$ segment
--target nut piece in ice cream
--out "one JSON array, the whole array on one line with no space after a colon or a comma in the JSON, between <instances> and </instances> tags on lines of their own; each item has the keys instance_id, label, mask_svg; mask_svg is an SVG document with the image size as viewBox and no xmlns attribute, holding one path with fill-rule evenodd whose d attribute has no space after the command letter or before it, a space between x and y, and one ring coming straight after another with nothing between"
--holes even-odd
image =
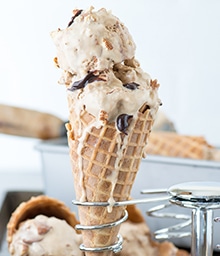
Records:
<instances>
[{"instance_id":1,"label":"nut piece in ice cream","mask_svg":"<svg viewBox=\"0 0 220 256\"><path fill-rule=\"evenodd\" d=\"M146 147L147 142L160 102L157 92L159 86L156 80L152 80L150 76L142 70L138 62L135 58L135 43L124 24L110 12L103 8L96 11L92 7L87 10L74 11L74 16L66 28L53 31L51 35L57 49L56 66L62 69L61 83L66 85L69 110L69 122L67 126L69 147L76 194L76 199L82 202L109 202L109 207L89 206L78 206L80 222L83 225L97 225L115 222L123 216L125 207L114 207L114 202L128 200L133 183ZM82 231L83 241L84 246L92 248L107 246L114 244L117 240L119 226L105 229ZM98 254L111 256L112 252L104 252ZM97 255L97 253L85 252L86 256Z\"/></svg>"}]
</instances>

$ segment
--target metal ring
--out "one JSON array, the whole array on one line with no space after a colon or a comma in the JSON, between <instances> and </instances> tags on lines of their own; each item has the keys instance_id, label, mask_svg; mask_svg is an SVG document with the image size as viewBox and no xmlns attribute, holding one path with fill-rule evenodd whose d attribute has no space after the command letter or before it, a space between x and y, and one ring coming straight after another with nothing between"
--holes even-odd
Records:
<instances>
[{"instance_id":1,"label":"metal ring","mask_svg":"<svg viewBox=\"0 0 220 256\"><path fill-rule=\"evenodd\" d=\"M171 199L171 196L167 195L168 196L164 196L153 198L149 198L137 199L124 201L116 202L112 205L113 207L122 206L132 205L144 203L150 203L154 202L163 201ZM80 206L101 206L105 207L110 206L110 203L108 202L83 202L75 200L74 200L71 202L75 205Z\"/></svg>"},{"instance_id":2,"label":"metal ring","mask_svg":"<svg viewBox=\"0 0 220 256\"><path fill-rule=\"evenodd\" d=\"M110 223L103 224L99 225L93 225L89 226L77 224L75 227L77 230L95 230L99 229L108 228L114 227L121 224L122 223L127 220L128 216L128 213L126 209L124 212L124 216L120 219L117 221Z\"/></svg>"},{"instance_id":3,"label":"metal ring","mask_svg":"<svg viewBox=\"0 0 220 256\"><path fill-rule=\"evenodd\" d=\"M191 217L187 215L183 214L176 214L164 212L164 213L157 212L164 209L165 209L169 207L172 207L172 204L168 203L169 204L164 204L156 206L151 208L147 211L147 215L152 217L163 218L168 218L180 220L184 220L184 222L161 229L154 232L154 237L157 239L161 239L180 238L187 237L191 235L191 232L181 232L180 230L187 226L191 225ZM179 231L180 232L175 232L175 231Z\"/></svg>"},{"instance_id":4,"label":"metal ring","mask_svg":"<svg viewBox=\"0 0 220 256\"><path fill-rule=\"evenodd\" d=\"M84 251L95 252L112 251L115 253L117 253L121 251L122 250L122 246L123 240L122 236L120 234L117 236L118 240L115 244L109 246L93 248L89 247L85 247L82 243L79 248L80 248L80 250Z\"/></svg>"}]
</instances>

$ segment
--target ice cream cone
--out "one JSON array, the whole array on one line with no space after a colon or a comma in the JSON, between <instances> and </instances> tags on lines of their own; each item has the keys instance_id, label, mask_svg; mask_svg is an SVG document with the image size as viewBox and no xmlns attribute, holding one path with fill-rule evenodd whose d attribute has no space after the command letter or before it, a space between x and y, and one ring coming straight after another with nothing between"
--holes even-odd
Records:
<instances>
[{"instance_id":1,"label":"ice cream cone","mask_svg":"<svg viewBox=\"0 0 220 256\"><path fill-rule=\"evenodd\" d=\"M174 157L178 157L196 159L205 160L209 160L213 159L213 155L215 151L214 147L209 144L203 137L199 136L186 136L171 132L152 132L149 141L148 146L146 149L146 153L148 154L165 156Z\"/></svg>"},{"instance_id":2,"label":"ice cream cone","mask_svg":"<svg viewBox=\"0 0 220 256\"><path fill-rule=\"evenodd\" d=\"M92 202L110 202L110 207L86 206L79 206L79 213L80 223L83 225L98 225L113 222L120 219L124 213L124 207L111 207L114 201L121 201L126 200L130 197L130 192L144 152L153 121L149 107L145 104L137 114L137 118L132 120L129 126L129 130L127 135L121 133L116 129L115 124L106 122L102 127L98 128L94 127L94 119L92 115L85 111L81 112L81 118L77 120L73 112L71 112L69 125L67 125L68 131L68 138L72 163L76 195L77 200ZM100 247L112 245L117 241L117 236L119 227L113 227L100 230L95 230L83 231L83 242L86 247ZM85 255L98 255L96 254L89 252ZM109 252L105 253L99 255L111 255ZM76 136L80 133L80 137Z\"/></svg>"},{"instance_id":3,"label":"ice cream cone","mask_svg":"<svg viewBox=\"0 0 220 256\"><path fill-rule=\"evenodd\" d=\"M55 217L59 219L65 220L68 224L74 228L75 226L78 222L75 217L75 214L71 212L69 208L67 207L61 202L53 198L43 195L41 195L36 197L32 197L31 199L26 202L21 203L12 214L7 226L7 240L9 247L12 240L13 236L16 231L18 228L20 223L26 220L31 219L41 214L41 215L45 215L49 217Z\"/></svg>"},{"instance_id":4,"label":"ice cream cone","mask_svg":"<svg viewBox=\"0 0 220 256\"><path fill-rule=\"evenodd\" d=\"M100 225L114 222L122 218L126 207L115 207L113 202L126 200L129 198L131 189L143 155L154 118L161 102L157 93L159 85L156 80L152 81L151 77L141 69L140 65L135 58L135 44L125 25L116 17L104 8L95 11L93 6L86 10L74 10L72 19L67 28L55 30L50 34L57 48L56 66L63 70L60 83L66 85L69 105L69 124L67 124L69 146L74 178L76 197L77 201L100 202L109 202L109 207L89 206L79 206L79 217L81 225ZM115 244L117 240L117 236L120 226L108 228L82 231L83 243L85 247L93 248L109 246ZM113 252L98 252L99 256L109 255ZM86 256L98 255L93 252L86 252Z\"/></svg>"}]
</instances>

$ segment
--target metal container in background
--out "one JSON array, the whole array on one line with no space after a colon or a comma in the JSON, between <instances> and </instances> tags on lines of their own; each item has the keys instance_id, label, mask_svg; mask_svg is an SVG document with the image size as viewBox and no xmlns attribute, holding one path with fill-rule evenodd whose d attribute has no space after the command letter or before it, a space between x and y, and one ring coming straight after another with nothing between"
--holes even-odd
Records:
<instances>
[{"instance_id":1,"label":"metal container in background","mask_svg":"<svg viewBox=\"0 0 220 256\"><path fill-rule=\"evenodd\" d=\"M140 195L141 190L146 189L153 189L168 188L173 185L184 182L201 181L220 181L220 162L200 160L195 160L179 158L155 156L148 155L146 159L143 159L132 190L131 194L133 198L141 198L146 195ZM75 199L75 195L73 183L73 176L71 170L71 165L69 155L69 150L66 137L61 139L43 141L36 145L36 149L41 153L42 163L42 169L45 185L45 194L56 198L62 201L74 211L77 212L77 208L72 204L72 200ZM152 232L159 229L164 228L171 225L176 224L176 220L168 220L151 218L146 215L148 208L155 206L155 202L151 204L142 204L138 205L142 212ZM183 239L171 240L179 246L188 247L190 246L190 239L184 237ZM220 229L218 228L219 224L214 224L214 245L219 243ZM177 213L183 213L190 214L189 209L178 207L174 207L173 210ZM220 215L220 210L216 210L214 214L216 217Z\"/></svg>"}]
</instances>

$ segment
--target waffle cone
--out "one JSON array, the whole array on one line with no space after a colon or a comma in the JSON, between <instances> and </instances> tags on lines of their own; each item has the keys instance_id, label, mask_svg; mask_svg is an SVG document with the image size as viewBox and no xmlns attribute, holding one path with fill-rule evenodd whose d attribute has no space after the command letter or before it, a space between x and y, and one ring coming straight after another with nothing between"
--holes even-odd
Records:
<instances>
[{"instance_id":1,"label":"waffle cone","mask_svg":"<svg viewBox=\"0 0 220 256\"><path fill-rule=\"evenodd\" d=\"M66 220L67 223L74 228L75 226L78 222L75 217L75 214L70 211L68 207L67 207L61 202L53 198L48 197L48 196L41 195L36 197L32 197L31 199L26 202L21 203L12 214L7 226L7 241L9 246L12 241L13 235L16 231L18 228L20 223L28 219L31 219L41 214L50 217L57 217L55 218Z\"/></svg>"},{"instance_id":2,"label":"waffle cone","mask_svg":"<svg viewBox=\"0 0 220 256\"><path fill-rule=\"evenodd\" d=\"M144 105L138 113L137 118L133 119L129 126L128 135L120 133L115 127L115 123L106 123L98 129L94 125L94 117L86 111L81 112L80 120L74 111L70 113L70 122L67 126L68 132L68 139L70 150L76 195L77 200L92 202L122 201L129 199L131 189L135 179L143 154L151 128L153 121L148 106ZM98 225L113 222L120 219L124 213L125 207L117 207L79 206L78 211L81 225ZM100 230L83 231L83 242L86 247L100 247L112 245L117 241L117 236L120 226L111 228L107 228ZM112 255L109 251L97 254L99 255ZM86 255L98 255L95 253L87 252ZM73 106L72 99L69 97L69 104ZM80 130L81 137L76 137Z\"/></svg>"},{"instance_id":3,"label":"waffle cone","mask_svg":"<svg viewBox=\"0 0 220 256\"><path fill-rule=\"evenodd\" d=\"M196 159L204 160L208 160L213 159L214 147L207 143L207 141L201 136L186 136L182 135L172 132L152 132L148 142L148 146L146 149L146 154L159 155L173 157L178 157Z\"/></svg>"}]
</instances>

